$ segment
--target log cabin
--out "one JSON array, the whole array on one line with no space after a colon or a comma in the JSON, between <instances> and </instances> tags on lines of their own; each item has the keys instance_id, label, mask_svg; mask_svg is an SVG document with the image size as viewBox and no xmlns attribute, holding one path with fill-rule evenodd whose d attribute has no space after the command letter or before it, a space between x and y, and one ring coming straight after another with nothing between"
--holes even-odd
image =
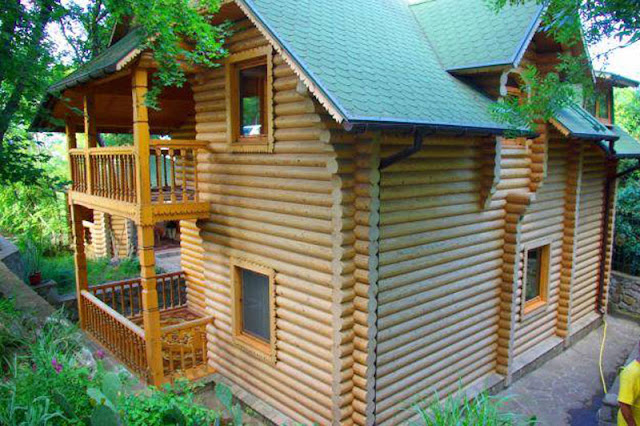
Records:
<instances>
[{"instance_id":1,"label":"log cabin","mask_svg":"<svg viewBox=\"0 0 640 426\"><path fill-rule=\"evenodd\" d=\"M562 47L539 27L544 8L532 2L493 12L480 0L328 0L308 2L289 0L237 0L224 2L213 23L232 21L233 34L224 42L229 53L216 68L192 70L187 86L163 90L159 110L148 109L143 101L154 73L154 61L135 29L116 38L103 54L50 88L33 129L66 132L72 181L70 192L81 327L152 385L178 377L203 378L214 371L302 424L401 424L415 415L411 405L462 390L470 394L509 384L540 359L563 349L600 321L606 309L610 270L619 136L578 104L566 107L549 120L514 137L508 126L496 121L489 112L492 104L518 88L518 76L529 63L551 71L559 52L579 54L581 47ZM136 224L141 273L137 280L87 287L83 221L96 211L131 219ZM154 223L180 219L182 272L167 276L154 274ZM98 147L98 133L133 133L133 146ZM624 157L640 158L640 144L633 140L624 146ZM75 134L85 133L83 147Z\"/></svg>"}]
</instances>

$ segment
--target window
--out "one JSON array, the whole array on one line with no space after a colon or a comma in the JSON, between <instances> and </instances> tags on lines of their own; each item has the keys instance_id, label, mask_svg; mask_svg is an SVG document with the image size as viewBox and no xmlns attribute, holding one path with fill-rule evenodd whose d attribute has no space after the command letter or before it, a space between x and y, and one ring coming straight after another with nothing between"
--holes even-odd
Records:
<instances>
[{"instance_id":1,"label":"window","mask_svg":"<svg viewBox=\"0 0 640 426\"><path fill-rule=\"evenodd\" d=\"M270 47L255 49L232 55L228 58L226 74L227 122L228 143L232 151L245 152L271 152L273 143L272 67L272 51Z\"/></svg>"},{"instance_id":2,"label":"window","mask_svg":"<svg viewBox=\"0 0 640 426\"><path fill-rule=\"evenodd\" d=\"M605 120L610 120L609 105L609 97L607 93L601 93L603 92L597 94L596 101L596 113L598 118Z\"/></svg>"},{"instance_id":3,"label":"window","mask_svg":"<svg viewBox=\"0 0 640 426\"><path fill-rule=\"evenodd\" d=\"M266 137L265 107L266 105L266 82L267 72L266 65L259 65L241 68L239 72L239 95L240 99L238 112L240 128L238 130L240 138L262 138Z\"/></svg>"},{"instance_id":4,"label":"window","mask_svg":"<svg viewBox=\"0 0 640 426\"><path fill-rule=\"evenodd\" d=\"M275 317L274 294L274 280L275 274L273 270L250 262L234 259L231 263L232 291L233 308L232 313L232 323L234 343L257 356L268 361L275 362Z\"/></svg>"},{"instance_id":5,"label":"window","mask_svg":"<svg viewBox=\"0 0 640 426\"><path fill-rule=\"evenodd\" d=\"M530 244L524 251L524 274L523 291L524 297L523 314L526 314L539 308L545 305L547 300L547 289L549 277L550 247L550 243Z\"/></svg>"}]
</instances>

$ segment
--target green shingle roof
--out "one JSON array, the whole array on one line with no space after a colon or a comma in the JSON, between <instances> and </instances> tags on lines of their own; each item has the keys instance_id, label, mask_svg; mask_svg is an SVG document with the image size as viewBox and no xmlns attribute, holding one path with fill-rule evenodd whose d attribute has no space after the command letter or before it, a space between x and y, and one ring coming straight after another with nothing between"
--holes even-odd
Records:
<instances>
[{"instance_id":1,"label":"green shingle roof","mask_svg":"<svg viewBox=\"0 0 640 426\"><path fill-rule=\"evenodd\" d=\"M573 104L563 109L556 115L555 119L570 132L571 136L583 139L608 140L617 140L617 135L610 131L606 126L599 122L596 118L583 108L577 104Z\"/></svg>"},{"instance_id":2,"label":"green shingle roof","mask_svg":"<svg viewBox=\"0 0 640 426\"><path fill-rule=\"evenodd\" d=\"M352 0L330 1L270 0L240 0L254 16L298 63L346 119L352 123L365 122L403 123L499 130L503 130L505 126L493 120L488 112L492 101L458 80L443 69L435 53L413 15L406 0Z\"/></svg>"},{"instance_id":3,"label":"green shingle roof","mask_svg":"<svg viewBox=\"0 0 640 426\"><path fill-rule=\"evenodd\" d=\"M544 7L531 0L520 5L507 5L497 13L491 9L486 1L480 0L426 0L411 6L411 10L436 51L445 69L452 71L470 68L478 68L501 65L515 65L523 54L536 29Z\"/></svg>"},{"instance_id":4,"label":"green shingle roof","mask_svg":"<svg viewBox=\"0 0 640 426\"><path fill-rule=\"evenodd\" d=\"M631 157L640 158L640 142L620 127L616 125L617 126L613 126L613 131L619 138L615 143L614 148L617 157L623 158L627 158Z\"/></svg>"},{"instance_id":5,"label":"green shingle roof","mask_svg":"<svg viewBox=\"0 0 640 426\"><path fill-rule=\"evenodd\" d=\"M63 79L49 87L48 92L55 93L67 89L94 79L98 79L114 72L117 71L117 66L120 61L140 47L144 40L142 32L134 29L117 42L108 48L92 60Z\"/></svg>"}]
</instances>

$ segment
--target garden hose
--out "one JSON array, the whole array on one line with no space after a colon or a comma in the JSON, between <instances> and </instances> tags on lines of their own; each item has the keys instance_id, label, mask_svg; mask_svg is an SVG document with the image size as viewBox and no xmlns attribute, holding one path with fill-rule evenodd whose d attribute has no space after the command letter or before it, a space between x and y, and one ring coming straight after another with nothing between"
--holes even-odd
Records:
<instances>
[{"instance_id":1,"label":"garden hose","mask_svg":"<svg viewBox=\"0 0 640 426\"><path fill-rule=\"evenodd\" d=\"M607 394L607 388L603 370L603 357L606 338L607 327L606 314L603 318L603 323L604 323L602 343L601 344L599 358L599 364L600 376L603 388L605 394Z\"/></svg>"}]
</instances>

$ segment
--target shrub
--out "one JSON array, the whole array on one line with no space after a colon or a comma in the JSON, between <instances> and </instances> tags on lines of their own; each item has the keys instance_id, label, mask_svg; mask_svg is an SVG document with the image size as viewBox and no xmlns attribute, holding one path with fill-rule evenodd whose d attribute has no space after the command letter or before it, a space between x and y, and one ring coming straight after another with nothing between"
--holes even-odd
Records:
<instances>
[{"instance_id":1,"label":"shrub","mask_svg":"<svg viewBox=\"0 0 640 426\"><path fill-rule=\"evenodd\" d=\"M457 394L451 395L442 402L436 394L435 402L425 408L423 404L415 404L420 419L415 425L434 426L474 426L478 425L489 426L501 426L532 425L536 424L535 418L526 419L507 411L505 405L508 400L491 397L484 392L472 399L467 396L460 390Z\"/></svg>"}]
</instances>

